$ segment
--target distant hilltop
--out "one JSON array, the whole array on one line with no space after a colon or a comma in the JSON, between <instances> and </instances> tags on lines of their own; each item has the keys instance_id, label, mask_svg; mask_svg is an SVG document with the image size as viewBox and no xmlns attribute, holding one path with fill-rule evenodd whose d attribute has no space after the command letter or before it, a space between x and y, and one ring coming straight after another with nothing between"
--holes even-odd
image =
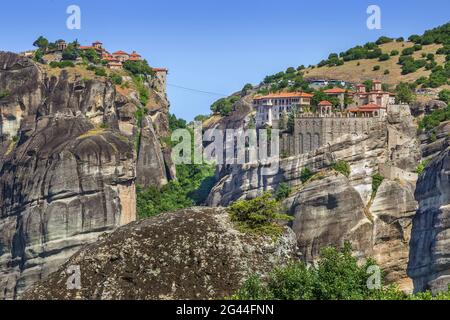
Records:
<instances>
[{"instance_id":1,"label":"distant hilltop","mask_svg":"<svg viewBox=\"0 0 450 320\"><path fill-rule=\"evenodd\" d=\"M62 39L50 43L46 38L40 36L33 44L38 50L27 51L22 54L26 56L34 58L36 61L45 62L55 62L69 61L78 62L82 62L87 60L90 63L101 64L111 70L120 70L124 69L125 65L132 66L148 66L148 62L138 53L135 51L128 53L122 50L119 50L112 53L105 49L101 41L95 41L90 46L82 45L76 40L72 43L68 43ZM151 68L152 72L163 73L168 73L168 69L164 68ZM51 58L47 56L51 54ZM51 59L46 59L46 56Z\"/></svg>"}]
</instances>

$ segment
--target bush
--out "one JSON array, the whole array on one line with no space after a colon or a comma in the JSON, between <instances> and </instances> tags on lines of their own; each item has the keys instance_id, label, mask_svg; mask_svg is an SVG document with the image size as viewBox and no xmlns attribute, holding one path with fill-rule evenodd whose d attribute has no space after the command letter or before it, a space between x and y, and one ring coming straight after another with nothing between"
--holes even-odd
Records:
<instances>
[{"instance_id":1,"label":"bush","mask_svg":"<svg viewBox=\"0 0 450 320\"><path fill-rule=\"evenodd\" d=\"M389 54L383 54L379 57L379 61L386 61L390 59L390 58Z\"/></svg>"},{"instance_id":2,"label":"bush","mask_svg":"<svg viewBox=\"0 0 450 320\"><path fill-rule=\"evenodd\" d=\"M390 70L386 69L384 72L384 75L389 75L390 74Z\"/></svg>"},{"instance_id":3,"label":"bush","mask_svg":"<svg viewBox=\"0 0 450 320\"><path fill-rule=\"evenodd\" d=\"M411 48L406 48L402 50L402 56L411 55L415 52L415 51L414 47L409 47Z\"/></svg>"},{"instance_id":4,"label":"bush","mask_svg":"<svg viewBox=\"0 0 450 320\"><path fill-rule=\"evenodd\" d=\"M53 61L48 65L53 68L59 68L63 69L69 67L75 67L75 64L71 61L63 61L59 62L55 61Z\"/></svg>"},{"instance_id":5,"label":"bush","mask_svg":"<svg viewBox=\"0 0 450 320\"><path fill-rule=\"evenodd\" d=\"M40 62L44 55L44 53L42 49L37 49L39 50L36 50L33 58L35 61Z\"/></svg>"},{"instance_id":6,"label":"bush","mask_svg":"<svg viewBox=\"0 0 450 320\"><path fill-rule=\"evenodd\" d=\"M373 67L373 71L377 71L381 69L382 68L378 65L377 65Z\"/></svg>"},{"instance_id":7,"label":"bush","mask_svg":"<svg viewBox=\"0 0 450 320\"><path fill-rule=\"evenodd\" d=\"M283 182L279 184L275 193L275 197L278 202L287 198L291 192L291 190L288 184L284 182Z\"/></svg>"},{"instance_id":8,"label":"bush","mask_svg":"<svg viewBox=\"0 0 450 320\"><path fill-rule=\"evenodd\" d=\"M3 99L9 96L10 94L10 92L6 90L0 90L0 99Z\"/></svg>"},{"instance_id":9,"label":"bush","mask_svg":"<svg viewBox=\"0 0 450 320\"><path fill-rule=\"evenodd\" d=\"M449 105L450 105L450 90L448 89L444 89L440 91L438 96L439 98L439 100L443 101Z\"/></svg>"},{"instance_id":10,"label":"bush","mask_svg":"<svg viewBox=\"0 0 450 320\"><path fill-rule=\"evenodd\" d=\"M383 36L379 38L376 42L377 45L380 45L392 42L394 39L384 36Z\"/></svg>"},{"instance_id":11,"label":"bush","mask_svg":"<svg viewBox=\"0 0 450 320\"><path fill-rule=\"evenodd\" d=\"M426 167L431 161L432 159L430 158L428 159L426 159L421 162L418 166L416 170L416 173L420 175L423 173Z\"/></svg>"},{"instance_id":12,"label":"bush","mask_svg":"<svg viewBox=\"0 0 450 320\"><path fill-rule=\"evenodd\" d=\"M385 179L381 174L377 173L372 177L372 198L374 198L375 197L380 186L384 180Z\"/></svg>"},{"instance_id":13,"label":"bush","mask_svg":"<svg viewBox=\"0 0 450 320\"><path fill-rule=\"evenodd\" d=\"M144 218L156 215L164 212L168 212L203 204L215 183L215 167L208 165L177 165L177 181L171 181L166 185L161 188L151 187L145 190L138 186L137 189L137 210L139 218Z\"/></svg>"},{"instance_id":14,"label":"bush","mask_svg":"<svg viewBox=\"0 0 450 320\"><path fill-rule=\"evenodd\" d=\"M372 258L361 266L352 254L350 243L345 243L344 249L328 248L322 249L318 263L308 267L302 262L293 262L285 266L279 267L269 273L267 280L262 281L260 277L252 276L248 279L232 298L236 300L446 300L450 299L450 286L448 292L439 293L435 296L428 292L411 295L405 294L395 286L383 286L383 278L382 273L380 287L369 288L369 284L373 284L371 277L373 273L369 272L369 267L378 267Z\"/></svg>"},{"instance_id":15,"label":"bush","mask_svg":"<svg viewBox=\"0 0 450 320\"><path fill-rule=\"evenodd\" d=\"M117 85L121 85L123 80L121 75L117 74L111 74L110 79L111 77L112 82Z\"/></svg>"},{"instance_id":16,"label":"bush","mask_svg":"<svg viewBox=\"0 0 450 320\"><path fill-rule=\"evenodd\" d=\"M391 56L395 56L399 55L399 51L397 50L392 50L390 54Z\"/></svg>"},{"instance_id":17,"label":"bush","mask_svg":"<svg viewBox=\"0 0 450 320\"><path fill-rule=\"evenodd\" d=\"M217 113L218 113L223 116L227 116L230 115L233 110L233 104L239 100L239 97L235 96L231 96L231 97L219 99L218 101L214 102L210 109L211 109L212 112Z\"/></svg>"},{"instance_id":18,"label":"bush","mask_svg":"<svg viewBox=\"0 0 450 320\"><path fill-rule=\"evenodd\" d=\"M349 164L345 161L344 160L340 160L338 161L332 165L332 169L342 174L347 177L349 177L351 173L351 168Z\"/></svg>"},{"instance_id":19,"label":"bush","mask_svg":"<svg viewBox=\"0 0 450 320\"><path fill-rule=\"evenodd\" d=\"M251 200L242 200L234 202L228 209L232 221L236 223L241 232L246 232L261 235L279 236L284 228L276 223L277 220L288 221L292 220L292 217L280 213L280 205L275 199L274 200L268 192L259 197Z\"/></svg>"},{"instance_id":20,"label":"bush","mask_svg":"<svg viewBox=\"0 0 450 320\"><path fill-rule=\"evenodd\" d=\"M96 68L95 73L95 75L105 77L107 76L106 70L103 68Z\"/></svg>"},{"instance_id":21,"label":"bush","mask_svg":"<svg viewBox=\"0 0 450 320\"><path fill-rule=\"evenodd\" d=\"M423 49L422 45L418 44L417 44L413 46L414 51L419 51Z\"/></svg>"},{"instance_id":22,"label":"bush","mask_svg":"<svg viewBox=\"0 0 450 320\"><path fill-rule=\"evenodd\" d=\"M314 174L309 168L304 168L301 172L300 177L301 181L303 184L307 182Z\"/></svg>"},{"instance_id":23,"label":"bush","mask_svg":"<svg viewBox=\"0 0 450 320\"><path fill-rule=\"evenodd\" d=\"M141 76L154 75L155 73L146 60L136 61L132 61L128 60L123 63L123 68L129 72L134 76Z\"/></svg>"},{"instance_id":24,"label":"bush","mask_svg":"<svg viewBox=\"0 0 450 320\"><path fill-rule=\"evenodd\" d=\"M419 128L423 130L429 131L437 127L443 122L450 120L450 105L446 108L433 111L430 115L426 115L420 122L419 124Z\"/></svg>"}]
</instances>

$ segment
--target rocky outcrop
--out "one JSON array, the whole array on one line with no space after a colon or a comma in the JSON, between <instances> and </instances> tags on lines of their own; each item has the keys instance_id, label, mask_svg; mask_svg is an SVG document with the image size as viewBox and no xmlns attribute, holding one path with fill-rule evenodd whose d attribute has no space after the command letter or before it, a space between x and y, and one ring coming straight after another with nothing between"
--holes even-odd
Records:
<instances>
[{"instance_id":1,"label":"rocky outcrop","mask_svg":"<svg viewBox=\"0 0 450 320\"><path fill-rule=\"evenodd\" d=\"M413 279L415 291L421 291L430 289L434 292L447 290L450 280L450 179L449 175L450 169L450 155L449 140L447 135L443 149L438 156L435 156L430 164L426 167L425 171L421 176L417 184L416 197L419 203L419 209L413 221L413 226L410 247L410 256L408 268L408 274Z\"/></svg>"},{"instance_id":2,"label":"rocky outcrop","mask_svg":"<svg viewBox=\"0 0 450 320\"><path fill-rule=\"evenodd\" d=\"M419 101L415 103L411 106L411 113L415 116L417 117L423 115L429 114L436 110L442 109L446 109L447 105L445 102L438 100L427 100L425 101Z\"/></svg>"},{"instance_id":3,"label":"rocky outcrop","mask_svg":"<svg viewBox=\"0 0 450 320\"><path fill-rule=\"evenodd\" d=\"M300 252L303 254L303 259L308 262L314 262L322 249L328 246L337 246L342 245L344 241L350 241L356 254L361 257L367 256L370 252L372 237L372 225L367 214L365 204L359 194L346 177L333 171L329 171L319 178L310 182L295 193L290 209L291 213L294 217L292 228L296 234Z\"/></svg>"},{"instance_id":4,"label":"rocky outcrop","mask_svg":"<svg viewBox=\"0 0 450 320\"><path fill-rule=\"evenodd\" d=\"M136 216L135 187L137 171L149 176L149 183L161 184L167 181L165 161L149 164L138 161L134 143L142 135L141 143L154 146L144 152L157 153L163 159L158 134L141 134L145 129L154 133L151 122L144 128L137 123L134 114L139 106L136 96L131 90L125 94L105 78L96 76L92 73L91 77L81 76L75 67L64 70L52 69L15 54L0 52L0 91L5 93L0 100L0 208L0 298L14 298L32 283L43 278L56 269L83 245L96 241L99 235L135 220ZM168 111L160 110L150 116Z\"/></svg>"},{"instance_id":5,"label":"rocky outcrop","mask_svg":"<svg viewBox=\"0 0 450 320\"><path fill-rule=\"evenodd\" d=\"M295 219L292 226L295 232L303 259L309 262L317 261L321 248L328 246L339 246L346 240L350 240L358 257L375 257L387 274L387 280L397 282L404 290L412 290L412 285L406 274L406 270L411 224L417 205L413 195L417 178L415 171L421 158L419 143L416 137L417 128L407 105L390 106L386 121L373 126L368 134L343 136L337 140L310 153L287 158L280 160L280 168L275 175L261 175L262 165L257 163L240 166L230 166L222 169L219 182L213 189L208 199L208 204L225 206L238 199L247 199L256 197L266 191L275 191L281 182L287 183L293 192L285 204ZM331 165L340 159L350 164L351 172L348 178L329 170ZM381 173L385 179L375 195L373 192L372 178L375 173ZM302 172L303 168L308 168L316 174L312 180L302 183Z\"/></svg>"},{"instance_id":6,"label":"rocky outcrop","mask_svg":"<svg viewBox=\"0 0 450 320\"><path fill-rule=\"evenodd\" d=\"M224 209L218 208L192 208L162 215L130 224L121 228L98 242L82 249L57 271L25 292L22 299L106 299L217 299L231 296L249 275L265 273L295 257L296 251L295 235L287 227L284 234L274 242L272 238L257 237L241 233L235 229ZM80 290L68 290L67 283L69 275L65 272L72 266L79 266L81 285Z\"/></svg>"}]
</instances>

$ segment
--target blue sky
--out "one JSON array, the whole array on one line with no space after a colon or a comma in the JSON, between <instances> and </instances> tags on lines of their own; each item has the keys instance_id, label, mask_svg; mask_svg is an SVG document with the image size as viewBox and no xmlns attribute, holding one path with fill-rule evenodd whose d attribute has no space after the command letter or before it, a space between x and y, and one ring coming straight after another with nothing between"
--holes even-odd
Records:
<instances>
[{"instance_id":1,"label":"blue sky","mask_svg":"<svg viewBox=\"0 0 450 320\"><path fill-rule=\"evenodd\" d=\"M289 0L268 1L262 0L183 0L133 0L123 1L89 0L29 0L25 1L2 1L0 25L0 50L19 51L30 49L33 42L40 34L52 40L60 38L71 40L77 38L82 44L101 39L109 50L139 51L154 67L166 67L170 69L168 93L171 103L171 112L190 121L196 115L209 113L209 106L221 96L180 89L176 86L228 95L241 89L245 83L259 83L265 76L285 69L290 66L314 64L326 57L331 52L339 52L357 44L375 40L381 35L394 36L407 36L449 22L450 0L397 0L367 0L317 1ZM380 6L382 11L382 30L369 30L366 26L367 15L366 10L371 3ZM82 14L81 30L67 30L66 25L66 8L73 4L80 6Z\"/></svg>"}]
</instances>

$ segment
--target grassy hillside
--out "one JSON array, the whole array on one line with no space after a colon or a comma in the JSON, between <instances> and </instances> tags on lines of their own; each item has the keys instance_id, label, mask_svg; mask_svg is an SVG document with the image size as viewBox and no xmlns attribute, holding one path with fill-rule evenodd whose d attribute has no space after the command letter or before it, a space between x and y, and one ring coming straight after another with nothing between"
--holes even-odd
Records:
<instances>
[{"instance_id":1,"label":"grassy hillside","mask_svg":"<svg viewBox=\"0 0 450 320\"><path fill-rule=\"evenodd\" d=\"M431 74L431 70L427 70L423 67L416 71L402 76L402 66L398 64L401 53L405 48L412 48L415 44L409 41L393 42L383 44L378 47L385 53L391 57L386 61L379 61L379 59L366 59L347 61L343 65L337 66L310 67L303 71L305 79L310 79L314 78L321 79L337 79L355 83L361 83L366 80L377 79L387 84L394 85L403 82L413 82L422 77L429 77ZM441 44L432 44L430 45L423 45L421 50L416 51L411 55L415 60L424 59L423 54L427 55L431 53L435 55L435 60L438 65L444 65L446 56L436 54L437 50L444 46ZM399 55L391 56L390 55L393 50L399 51ZM374 70L374 66L380 66L380 70ZM388 70L389 74L384 73Z\"/></svg>"}]
</instances>

